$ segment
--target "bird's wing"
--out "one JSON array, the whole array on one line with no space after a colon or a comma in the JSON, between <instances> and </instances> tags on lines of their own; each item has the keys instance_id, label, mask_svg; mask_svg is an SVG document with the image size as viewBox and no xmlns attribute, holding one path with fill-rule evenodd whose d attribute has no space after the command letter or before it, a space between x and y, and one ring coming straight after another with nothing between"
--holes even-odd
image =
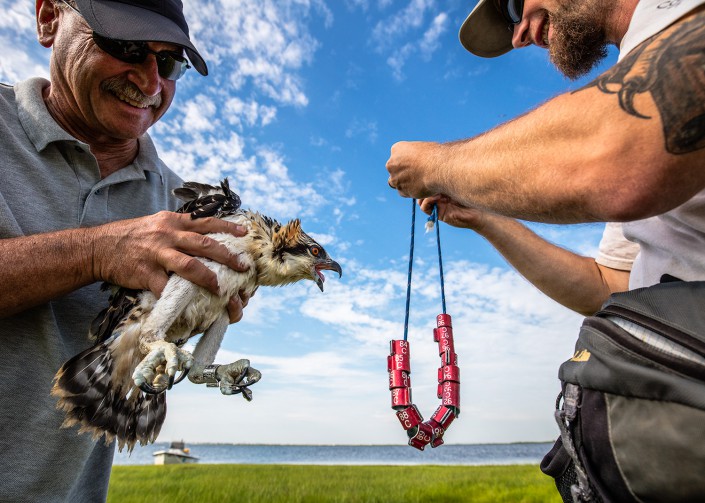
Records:
<instances>
[{"instance_id":1,"label":"bird's wing","mask_svg":"<svg viewBox=\"0 0 705 503\"><path fill-rule=\"evenodd\" d=\"M176 211L179 213L190 213L193 219L207 217L214 217L221 218L234 213L241 207L241 201L238 195L230 189L227 177L221 183L220 187L193 182L185 182L182 187L174 190L174 195L186 202Z\"/></svg>"},{"instance_id":2,"label":"bird's wing","mask_svg":"<svg viewBox=\"0 0 705 503\"><path fill-rule=\"evenodd\" d=\"M138 305L140 290L124 288L120 287L115 289L109 299L109 305L98 314L91 324L89 334L91 338L96 340L96 345L108 339L119 325L128 315L132 309ZM112 287L107 282L101 286L102 291Z\"/></svg>"}]
</instances>

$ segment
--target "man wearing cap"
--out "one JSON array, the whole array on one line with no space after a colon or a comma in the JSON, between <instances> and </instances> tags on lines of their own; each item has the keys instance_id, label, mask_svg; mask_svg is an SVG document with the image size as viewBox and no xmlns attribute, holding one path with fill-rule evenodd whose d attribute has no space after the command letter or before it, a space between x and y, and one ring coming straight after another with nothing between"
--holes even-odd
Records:
<instances>
[{"instance_id":1,"label":"man wearing cap","mask_svg":"<svg viewBox=\"0 0 705 503\"><path fill-rule=\"evenodd\" d=\"M64 361L89 346L87 336L91 320L107 303L107 294L99 289L100 281L159 294L173 271L204 287L217 292L217 277L194 257L206 257L241 270L239 261L204 233L229 232L239 237L246 231L230 223L215 219L191 220L188 215L160 211L178 206L171 193L182 181L164 165L146 131L168 110L174 96L176 81L190 67L207 76L206 63L191 42L180 0L36 0L36 20L39 43L52 49L49 81L35 77L12 86L0 85L0 180L0 401L0 501L103 501L106 497L114 449L72 429L60 429L63 418L50 394L53 376ZM233 298L229 307L232 322L239 319L245 299Z\"/></svg>"},{"instance_id":2,"label":"man wearing cap","mask_svg":"<svg viewBox=\"0 0 705 503\"><path fill-rule=\"evenodd\" d=\"M664 274L684 280L705 280L705 87L705 0L480 0L462 26L459 40L471 53L490 58L532 44L547 49L555 66L572 79L588 73L605 56L608 43L620 48L618 63L582 89L558 96L525 115L472 139L450 143L402 142L393 145L387 165L390 185L403 196L418 198L426 212L438 201L441 218L456 226L472 228L486 237L523 275L556 300L581 313L594 313L612 292L657 284ZM597 259L582 257L547 243L518 222L508 217L551 223L608 222L605 231Z\"/></svg>"},{"instance_id":3,"label":"man wearing cap","mask_svg":"<svg viewBox=\"0 0 705 503\"><path fill-rule=\"evenodd\" d=\"M554 299L584 314L594 314L612 292L649 286L675 278L688 281L705 280L705 53L705 0L480 0L461 28L460 41L471 53L490 58L532 44L547 49L555 66L572 79L588 73L606 54L607 43L619 46L619 59L613 67L579 90L558 96L529 113L477 137L453 143L401 142L394 145L387 166L390 186L403 196L417 198L426 213L437 202L441 219L455 226L471 228L487 238L525 277ZM545 241L512 218L554 223L607 222L597 259L579 256ZM556 465L564 470L571 457L566 449L551 451L542 464L544 471L562 479L558 486L564 501L593 501L584 476L572 487L567 470L553 474ZM611 475L618 470L605 456L593 461L600 466L598 479L623 484L622 478ZM651 460L643 465L644 480L664 461ZM688 468L700 453L694 448L692 456L680 465ZM589 424L582 422L581 431L593 433ZM624 325L624 330L636 336L639 331ZM657 426L655 436L665 433Z\"/></svg>"}]
</instances>

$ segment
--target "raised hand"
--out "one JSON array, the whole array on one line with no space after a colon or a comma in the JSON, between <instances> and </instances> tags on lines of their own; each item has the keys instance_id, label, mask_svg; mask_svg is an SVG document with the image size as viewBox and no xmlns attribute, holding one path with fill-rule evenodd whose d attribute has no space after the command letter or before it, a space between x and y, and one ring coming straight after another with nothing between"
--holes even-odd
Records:
<instances>
[{"instance_id":1,"label":"raised hand","mask_svg":"<svg viewBox=\"0 0 705 503\"><path fill-rule=\"evenodd\" d=\"M230 253L224 246L205 234L210 233L229 233L239 237L247 233L245 227L215 218L190 219L190 215L164 211L149 216L106 224L92 229L90 243L93 248L93 274L95 279L133 289L147 289L159 297L168 280L168 275L172 272L214 293L218 293L217 276L195 257L209 258L239 272L245 270L238 256Z\"/></svg>"},{"instance_id":2,"label":"raised hand","mask_svg":"<svg viewBox=\"0 0 705 503\"><path fill-rule=\"evenodd\" d=\"M456 202L449 197L444 195L436 195L422 199L419 199L418 203L422 211L430 215L433 209L433 205L436 204L438 209L438 218L442 221L454 227L465 228L473 230L477 232L481 232L486 224L487 214L485 211L475 208L466 206Z\"/></svg>"}]
</instances>

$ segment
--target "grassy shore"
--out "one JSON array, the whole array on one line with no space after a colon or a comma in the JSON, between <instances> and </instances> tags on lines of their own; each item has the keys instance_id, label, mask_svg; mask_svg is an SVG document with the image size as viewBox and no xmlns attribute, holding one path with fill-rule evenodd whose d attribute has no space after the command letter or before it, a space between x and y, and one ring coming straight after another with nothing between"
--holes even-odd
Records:
<instances>
[{"instance_id":1,"label":"grassy shore","mask_svg":"<svg viewBox=\"0 0 705 503\"><path fill-rule=\"evenodd\" d=\"M560 503L560 499L550 478L542 474L536 465L485 466L343 466L279 465L200 465L149 466L115 466L112 473L108 499L108 503L148 502L152 503L167 502L235 502L290 503L341 502L418 503L483 502L491 503L510 502Z\"/></svg>"}]
</instances>

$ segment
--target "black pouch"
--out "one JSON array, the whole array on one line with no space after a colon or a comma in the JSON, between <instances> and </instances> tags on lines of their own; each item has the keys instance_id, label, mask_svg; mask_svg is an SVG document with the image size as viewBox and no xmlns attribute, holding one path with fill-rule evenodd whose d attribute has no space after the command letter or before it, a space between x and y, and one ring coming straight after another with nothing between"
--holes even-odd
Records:
<instances>
[{"instance_id":1,"label":"black pouch","mask_svg":"<svg viewBox=\"0 0 705 503\"><path fill-rule=\"evenodd\" d=\"M581 328L574 356L562 364L559 371L562 390L554 412L562 435L540 464L543 472L553 477L564 501L647 502L705 502L705 282L671 282L612 295L596 315L586 318Z\"/></svg>"}]
</instances>

